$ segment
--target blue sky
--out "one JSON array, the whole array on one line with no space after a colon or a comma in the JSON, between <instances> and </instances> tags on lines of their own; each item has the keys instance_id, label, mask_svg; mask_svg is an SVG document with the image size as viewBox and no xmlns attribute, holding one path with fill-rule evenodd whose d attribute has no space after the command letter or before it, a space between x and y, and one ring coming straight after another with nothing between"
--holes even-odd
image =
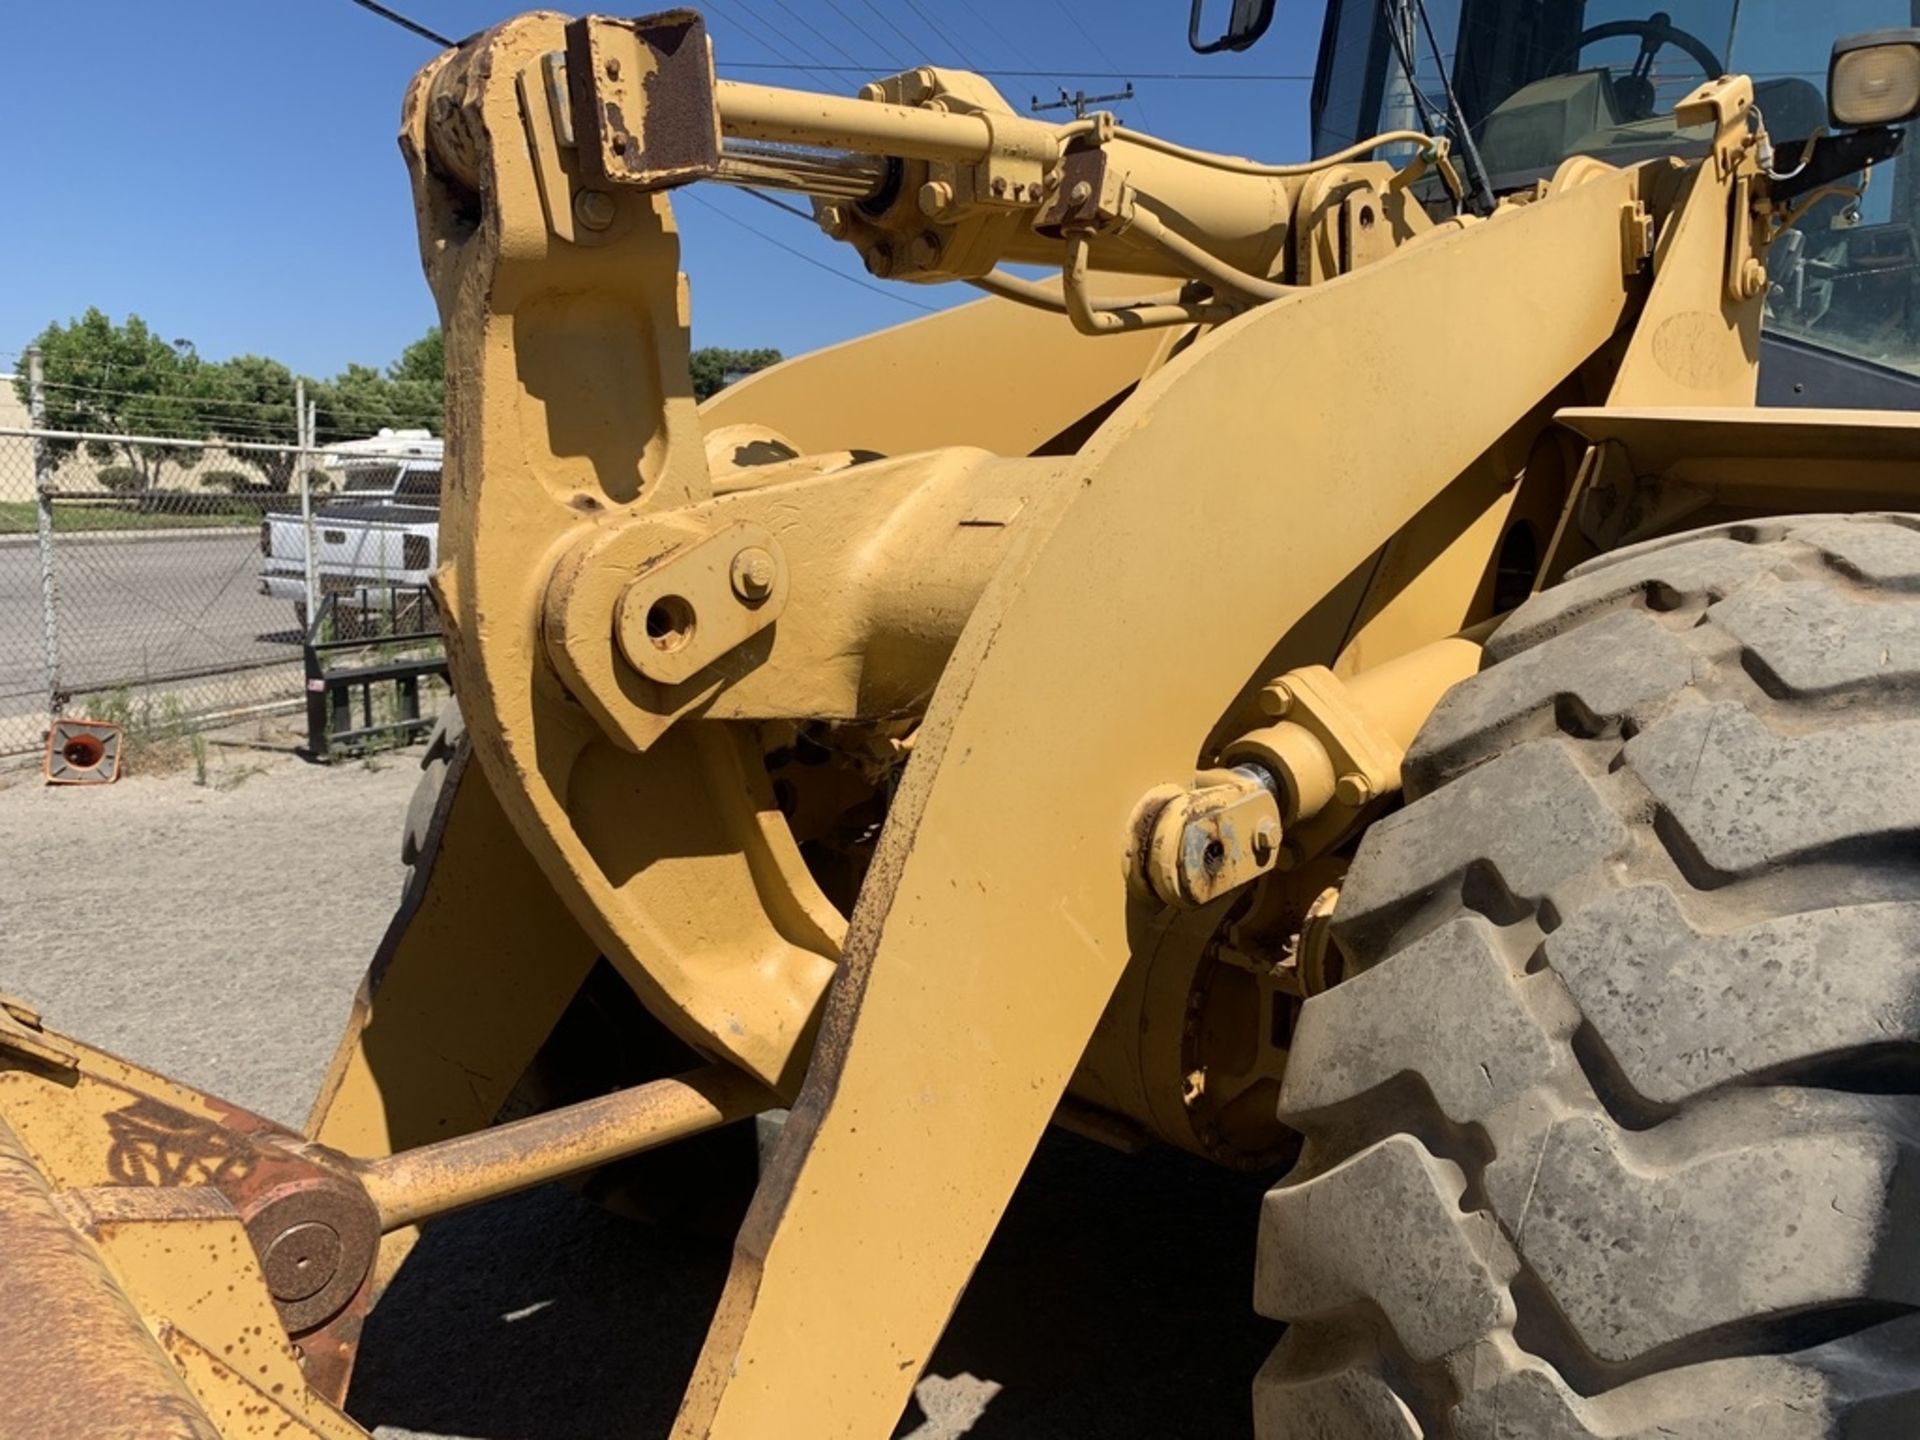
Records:
<instances>
[{"instance_id":1,"label":"blue sky","mask_svg":"<svg viewBox=\"0 0 1920 1440\"><path fill-rule=\"evenodd\" d=\"M307 374L331 374L352 360L383 365L435 319L420 271L407 181L394 139L403 87L433 47L343 0L10 0L0 7L0 53L8 56L7 202L0 213L0 371L44 324L96 305L118 318L135 311L166 338L190 338L208 359L249 352L273 355ZM1103 94L1120 83L1075 70L1133 76L1139 101L1117 108L1128 123L1192 143L1277 159L1305 154L1307 83L1225 76L1309 73L1320 25L1321 0L1284 0L1267 39L1245 55L1193 56L1185 44L1187 0L714 0L706 9L722 75L737 63L873 64L878 74L920 61L1047 73L993 78L1016 107L1065 85ZM966 289L882 286L877 294L805 263L742 227L752 226L844 276L866 278L853 251L746 195L700 186L701 204L677 204L693 295L695 343L803 351L916 314L890 295L939 305L973 297ZM393 0L393 7L457 38L526 7L493 0ZM862 75L733 70L741 78L852 92ZM1206 79L1146 79L1167 72Z\"/></svg>"}]
</instances>

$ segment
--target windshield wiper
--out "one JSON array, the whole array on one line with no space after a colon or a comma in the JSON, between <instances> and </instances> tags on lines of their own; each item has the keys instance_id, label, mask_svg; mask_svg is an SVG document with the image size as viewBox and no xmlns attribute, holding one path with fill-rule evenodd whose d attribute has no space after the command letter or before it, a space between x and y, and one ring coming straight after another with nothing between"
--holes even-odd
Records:
<instances>
[{"instance_id":1,"label":"windshield wiper","mask_svg":"<svg viewBox=\"0 0 1920 1440\"><path fill-rule=\"evenodd\" d=\"M1458 142L1465 169L1470 198L1468 208L1482 216L1491 213L1497 203L1486 167L1475 143L1447 71L1447 67L1424 0L1381 0L1381 9L1416 108L1422 112L1422 123L1430 130L1434 129L1429 113L1433 105L1421 89L1416 74L1416 37L1402 34L1397 8L1403 2L1418 16L1432 54L1445 99L1447 127Z\"/></svg>"}]
</instances>

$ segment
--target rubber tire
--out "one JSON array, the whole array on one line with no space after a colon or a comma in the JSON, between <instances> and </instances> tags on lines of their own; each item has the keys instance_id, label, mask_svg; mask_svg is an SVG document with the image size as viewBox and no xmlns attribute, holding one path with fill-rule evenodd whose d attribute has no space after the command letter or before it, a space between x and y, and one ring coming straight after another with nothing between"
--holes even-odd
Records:
<instances>
[{"instance_id":1,"label":"rubber tire","mask_svg":"<svg viewBox=\"0 0 1920 1440\"><path fill-rule=\"evenodd\" d=\"M458 748L465 738L465 726L457 698L449 694L440 709L420 761L422 774L409 801L401 843L401 859L409 870L409 885L412 871L423 856L430 826Z\"/></svg>"},{"instance_id":2,"label":"rubber tire","mask_svg":"<svg viewBox=\"0 0 1920 1440\"><path fill-rule=\"evenodd\" d=\"M1263 1203L1255 1303L1290 1326L1254 1385L1261 1439L1448 1436L1463 1440L1876 1437L1920 1435L1920 756L1920 516L1807 516L1701 530L1602 557L1520 607L1488 644L1489 665L1438 706L1408 759L1405 806L1366 835L1333 918L1350 977L1303 1006L1279 1104L1306 1137L1300 1163Z\"/></svg>"}]
</instances>

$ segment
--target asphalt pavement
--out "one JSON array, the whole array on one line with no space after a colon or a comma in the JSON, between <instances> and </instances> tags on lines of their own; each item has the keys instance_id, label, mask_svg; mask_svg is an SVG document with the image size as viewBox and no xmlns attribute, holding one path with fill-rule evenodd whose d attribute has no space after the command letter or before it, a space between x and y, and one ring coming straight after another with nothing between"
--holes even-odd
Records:
<instances>
[{"instance_id":1,"label":"asphalt pavement","mask_svg":"<svg viewBox=\"0 0 1920 1440\"><path fill-rule=\"evenodd\" d=\"M175 535L158 531L126 536L57 535L53 546L61 687L78 699L120 688L184 692L187 697L242 684L213 673L243 671L267 661L297 661L299 638L292 604L258 594L258 536L253 527ZM11 539L0 543L0 751L34 743L46 704L45 634L40 551L35 543Z\"/></svg>"}]
</instances>

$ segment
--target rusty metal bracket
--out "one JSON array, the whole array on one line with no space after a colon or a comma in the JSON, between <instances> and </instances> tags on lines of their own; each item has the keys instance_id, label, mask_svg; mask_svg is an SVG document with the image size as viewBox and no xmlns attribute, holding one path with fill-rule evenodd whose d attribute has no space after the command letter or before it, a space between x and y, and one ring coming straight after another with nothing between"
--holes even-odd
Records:
<instances>
[{"instance_id":1,"label":"rusty metal bracket","mask_svg":"<svg viewBox=\"0 0 1920 1440\"><path fill-rule=\"evenodd\" d=\"M702 16L692 9L678 9L630 21L590 15L566 26L566 73L572 108L572 126L587 174L605 183L655 191L715 176L720 165L720 122L711 45Z\"/></svg>"},{"instance_id":2,"label":"rusty metal bracket","mask_svg":"<svg viewBox=\"0 0 1920 1440\"><path fill-rule=\"evenodd\" d=\"M39 1013L24 1002L10 996L0 995L0 1050L24 1056L61 1074L77 1073L78 1066L77 1054L57 1037L44 1031Z\"/></svg>"}]
</instances>

